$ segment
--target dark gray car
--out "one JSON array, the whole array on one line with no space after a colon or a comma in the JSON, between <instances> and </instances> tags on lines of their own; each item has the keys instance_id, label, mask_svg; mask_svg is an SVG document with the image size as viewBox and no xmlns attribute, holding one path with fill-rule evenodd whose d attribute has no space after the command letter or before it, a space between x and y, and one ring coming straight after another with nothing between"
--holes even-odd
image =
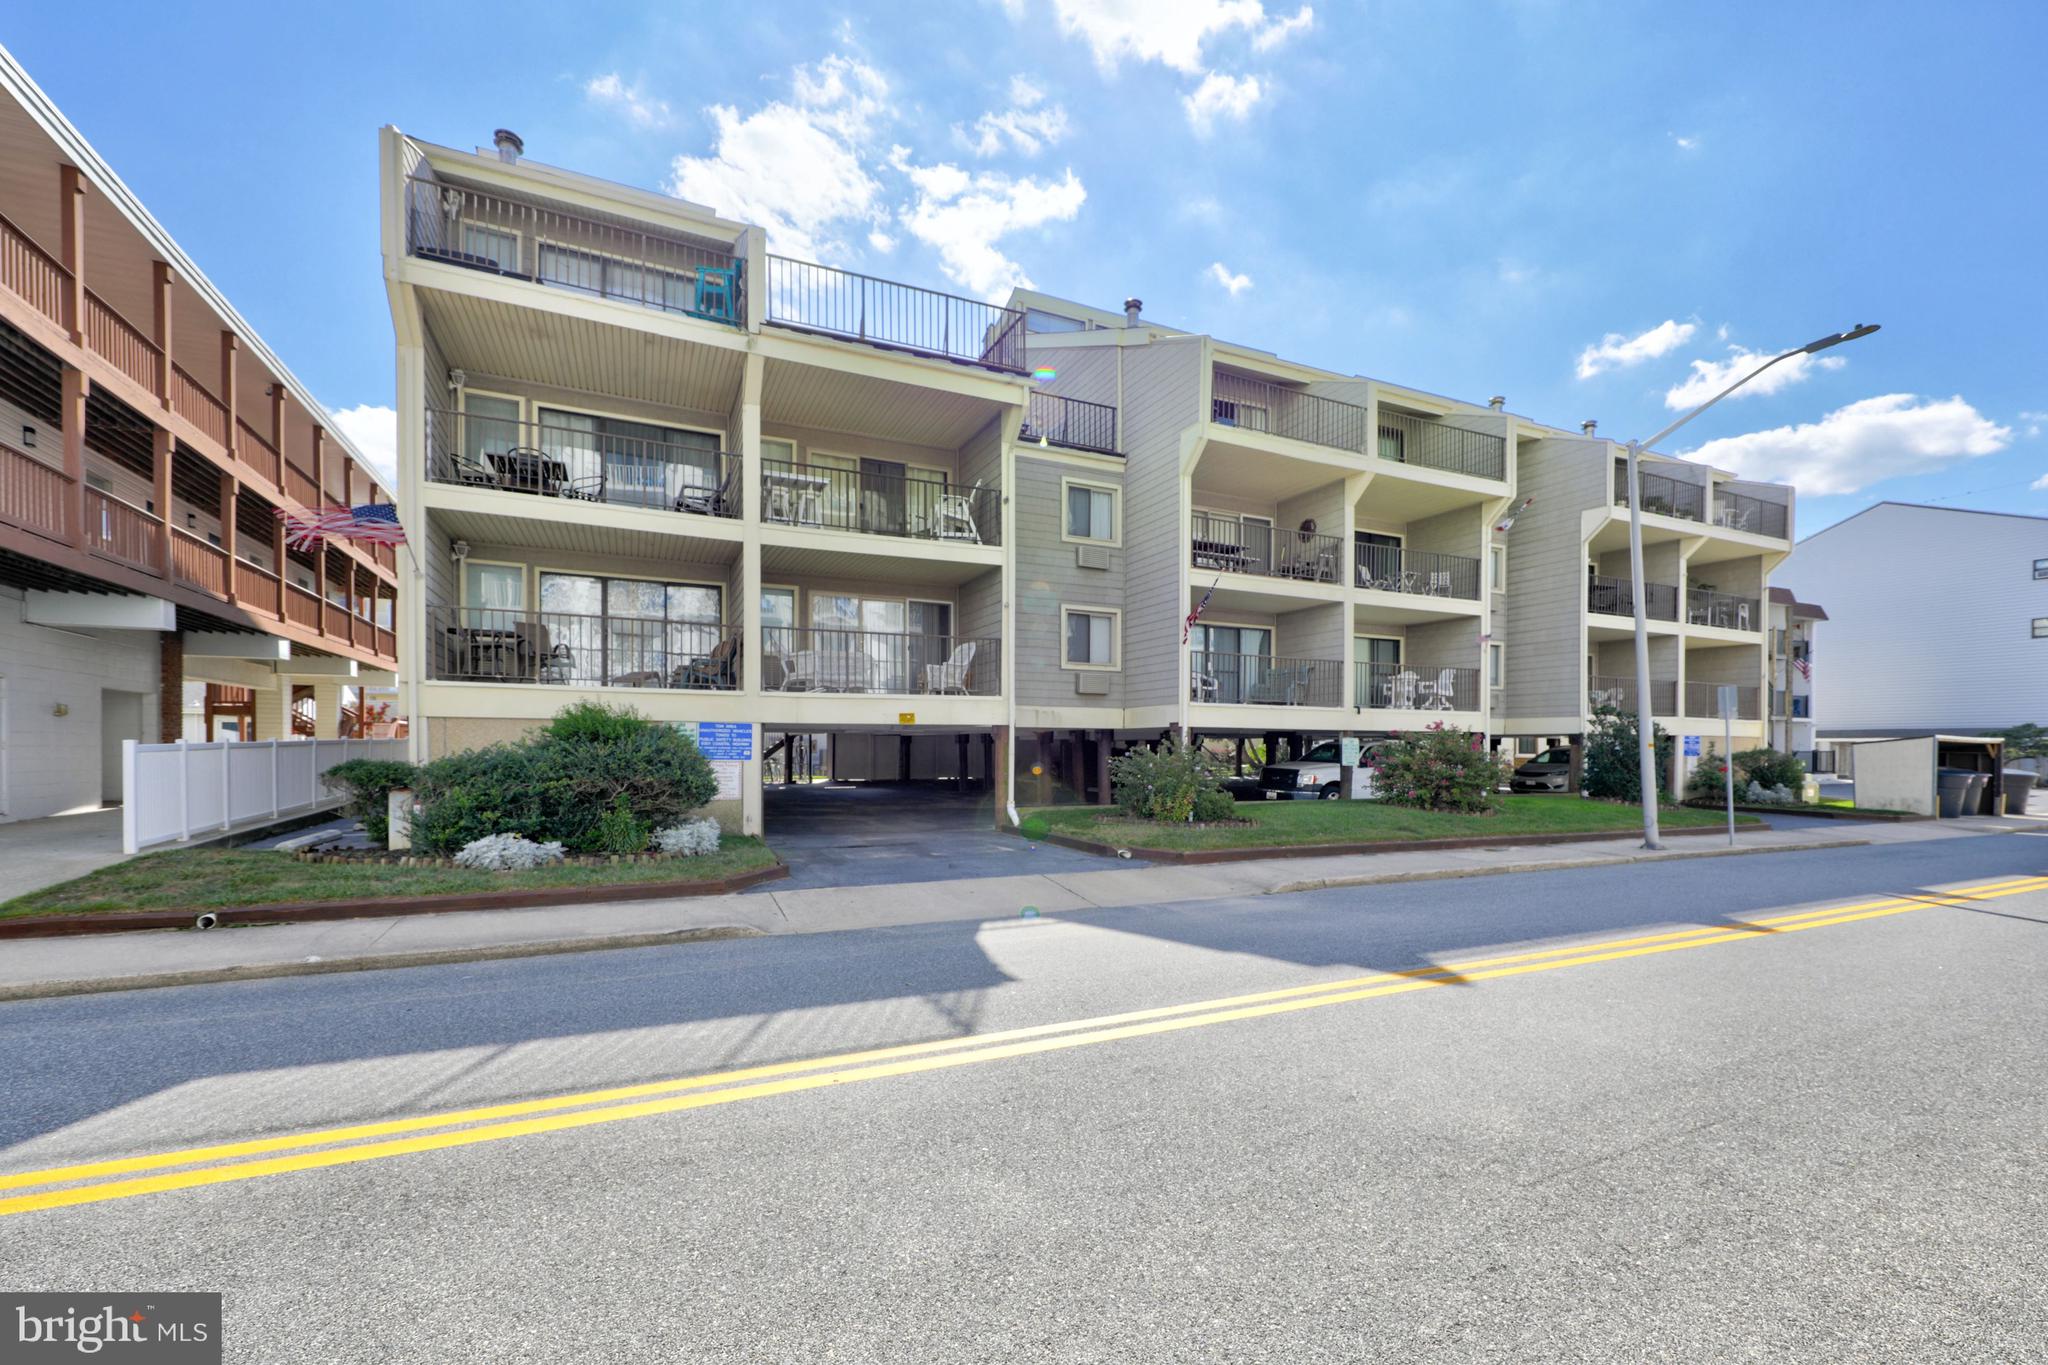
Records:
<instances>
[{"instance_id":1,"label":"dark gray car","mask_svg":"<svg viewBox=\"0 0 2048 1365\"><path fill-rule=\"evenodd\" d=\"M1510 779L1509 785L1511 792L1563 792L1568 790L1571 761L1570 750L1563 746L1546 750L1515 769Z\"/></svg>"}]
</instances>

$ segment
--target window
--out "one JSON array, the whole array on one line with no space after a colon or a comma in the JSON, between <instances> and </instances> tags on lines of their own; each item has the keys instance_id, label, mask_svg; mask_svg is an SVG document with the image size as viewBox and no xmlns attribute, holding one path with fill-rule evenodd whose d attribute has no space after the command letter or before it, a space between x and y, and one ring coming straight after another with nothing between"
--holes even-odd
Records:
<instances>
[{"instance_id":1,"label":"window","mask_svg":"<svg viewBox=\"0 0 2048 1365\"><path fill-rule=\"evenodd\" d=\"M553 245L542 245L540 254L541 278L548 283L604 297L623 299L654 307L683 312L697 312L694 279L679 273L650 268L594 252Z\"/></svg>"},{"instance_id":2,"label":"window","mask_svg":"<svg viewBox=\"0 0 2048 1365\"><path fill-rule=\"evenodd\" d=\"M1027 331L1039 333L1076 332L1088 329L1088 324L1083 321L1033 308L1026 311Z\"/></svg>"},{"instance_id":3,"label":"window","mask_svg":"<svg viewBox=\"0 0 2048 1365\"><path fill-rule=\"evenodd\" d=\"M1378 456L1382 459L1398 462L1405 462L1405 432L1401 427L1383 424L1378 427Z\"/></svg>"},{"instance_id":4,"label":"window","mask_svg":"<svg viewBox=\"0 0 2048 1365\"><path fill-rule=\"evenodd\" d=\"M2038 639L2048 639L2048 618L2034 618L2032 622L2032 637Z\"/></svg>"},{"instance_id":5,"label":"window","mask_svg":"<svg viewBox=\"0 0 2048 1365\"><path fill-rule=\"evenodd\" d=\"M486 453L501 453L523 444L520 435L521 405L519 399L470 393L463 395L463 454L472 465L483 466Z\"/></svg>"},{"instance_id":6,"label":"window","mask_svg":"<svg viewBox=\"0 0 2048 1365\"><path fill-rule=\"evenodd\" d=\"M1489 548L1490 582L1490 590L1496 592L1504 591L1506 587L1506 546L1495 545Z\"/></svg>"},{"instance_id":7,"label":"window","mask_svg":"<svg viewBox=\"0 0 2048 1365\"><path fill-rule=\"evenodd\" d=\"M1120 539L1116 516L1117 491L1114 487L1062 480L1066 504L1064 537L1069 540L1115 543Z\"/></svg>"},{"instance_id":8,"label":"window","mask_svg":"<svg viewBox=\"0 0 2048 1365\"><path fill-rule=\"evenodd\" d=\"M1516 738L1516 754L1524 756L1532 757L1537 753L1538 739L1534 736L1522 736Z\"/></svg>"},{"instance_id":9,"label":"window","mask_svg":"<svg viewBox=\"0 0 2048 1365\"><path fill-rule=\"evenodd\" d=\"M1488 687L1493 688L1503 687L1504 683L1504 645L1500 643L1490 643L1487 647L1488 673Z\"/></svg>"},{"instance_id":10,"label":"window","mask_svg":"<svg viewBox=\"0 0 2048 1365\"><path fill-rule=\"evenodd\" d=\"M518 234L465 223L463 227L462 252L475 261L488 262L502 270L518 273L520 262L520 247Z\"/></svg>"},{"instance_id":11,"label":"window","mask_svg":"<svg viewBox=\"0 0 2048 1365\"><path fill-rule=\"evenodd\" d=\"M712 586L611 578L582 574L542 572L539 577L541 618L551 644L567 646L566 674L559 681L601 685L670 686L692 662L711 656L722 636L722 589Z\"/></svg>"},{"instance_id":12,"label":"window","mask_svg":"<svg viewBox=\"0 0 2048 1365\"><path fill-rule=\"evenodd\" d=\"M686 488L709 496L718 490L722 481L719 454L721 439L716 433L680 429L541 407L537 413L539 446L564 466L570 487L588 491L608 502L662 508L681 506Z\"/></svg>"},{"instance_id":13,"label":"window","mask_svg":"<svg viewBox=\"0 0 2048 1365\"><path fill-rule=\"evenodd\" d=\"M2032 575L2035 580L2048 580L2048 558L2034 559Z\"/></svg>"},{"instance_id":14,"label":"window","mask_svg":"<svg viewBox=\"0 0 2048 1365\"><path fill-rule=\"evenodd\" d=\"M1117 668L1117 641L1120 613L1112 610L1077 609L1062 607L1063 667L1074 668L1112 669Z\"/></svg>"}]
</instances>

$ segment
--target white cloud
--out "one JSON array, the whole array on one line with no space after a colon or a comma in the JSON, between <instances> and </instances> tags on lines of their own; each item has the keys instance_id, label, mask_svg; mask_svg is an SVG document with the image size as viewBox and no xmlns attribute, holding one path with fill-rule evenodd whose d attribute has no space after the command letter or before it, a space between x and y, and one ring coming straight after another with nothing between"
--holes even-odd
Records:
<instances>
[{"instance_id":1,"label":"white cloud","mask_svg":"<svg viewBox=\"0 0 2048 1365\"><path fill-rule=\"evenodd\" d=\"M2030 438L2038 437L2043 434L2044 424L2048 424L2048 412L2036 411L2021 411L2018 415L2018 419L2026 424L2025 435Z\"/></svg>"},{"instance_id":2,"label":"white cloud","mask_svg":"<svg viewBox=\"0 0 2048 1365\"><path fill-rule=\"evenodd\" d=\"M946 163L918 167L910 162L907 148L894 149L890 163L906 175L915 191L914 201L899 212L899 219L912 235L938 251L942 270L951 280L985 298L1000 299L1012 286L1032 287L1024 268L998 249L998 242L1010 233L1076 217L1086 197L1085 188L1070 168L1058 182L985 171L972 173Z\"/></svg>"},{"instance_id":3,"label":"white cloud","mask_svg":"<svg viewBox=\"0 0 2048 1365\"><path fill-rule=\"evenodd\" d=\"M715 128L714 152L710 157L678 156L673 162L669 190L678 196L708 205L720 214L765 227L777 252L814 258L839 252L836 233L848 223L873 222L883 216L881 186L863 164L864 145L888 107L889 83L880 72L856 59L835 55L793 73L794 102L777 100L744 117L733 106L721 105L709 109Z\"/></svg>"},{"instance_id":4,"label":"white cloud","mask_svg":"<svg viewBox=\"0 0 2048 1365\"><path fill-rule=\"evenodd\" d=\"M2048 474L2045 474L2030 485L2030 489L2034 491L2048 491Z\"/></svg>"},{"instance_id":5,"label":"white cloud","mask_svg":"<svg viewBox=\"0 0 2048 1365\"><path fill-rule=\"evenodd\" d=\"M1313 24L1314 14L1312 7L1304 5L1292 16L1285 19L1274 19L1256 33L1252 44L1255 50L1262 52L1270 51L1287 41L1291 37L1310 28Z\"/></svg>"},{"instance_id":6,"label":"white cloud","mask_svg":"<svg viewBox=\"0 0 2048 1365\"><path fill-rule=\"evenodd\" d=\"M1959 396L1937 401L1902 393L1871 397L1835 410L1817 422L1777 428L1711 441L1688 453L1688 458L1732 471L1743 477L1789 482L1806 496L1852 493L1891 478L1934 471L2006 448L2013 432L1986 418Z\"/></svg>"},{"instance_id":7,"label":"white cloud","mask_svg":"<svg viewBox=\"0 0 2048 1365\"><path fill-rule=\"evenodd\" d=\"M1607 370L1632 366L1663 355L1687 343L1696 331L1696 324L1668 320L1632 337L1619 333L1607 333L1600 343L1585 348L1578 360L1577 374L1580 379L1589 379Z\"/></svg>"},{"instance_id":8,"label":"white cloud","mask_svg":"<svg viewBox=\"0 0 2048 1365\"><path fill-rule=\"evenodd\" d=\"M1223 216L1223 205L1213 196L1203 195L1185 200L1178 206L1178 216L1184 221L1200 222L1214 226L1221 223Z\"/></svg>"},{"instance_id":9,"label":"white cloud","mask_svg":"<svg viewBox=\"0 0 2048 1365\"><path fill-rule=\"evenodd\" d=\"M667 101L646 96L637 85L629 85L615 71L592 78L584 86L586 98L618 108L634 126L645 129L667 127L674 119Z\"/></svg>"},{"instance_id":10,"label":"white cloud","mask_svg":"<svg viewBox=\"0 0 2048 1365\"><path fill-rule=\"evenodd\" d=\"M1111 75L1122 60L1152 61L1188 75L1201 74L1205 68L1202 49L1211 37L1236 27L1257 31L1266 18L1260 0L1050 0L1063 34L1084 39L1101 71ZM1012 13L1020 13L1022 6L1012 6Z\"/></svg>"},{"instance_id":11,"label":"white cloud","mask_svg":"<svg viewBox=\"0 0 2048 1365\"><path fill-rule=\"evenodd\" d=\"M885 254L892 252L897 244L896 238L888 233L877 229L869 233L867 239L870 246L878 252Z\"/></svg>"},{"instance_id":12,"label":"white cloud","mask_svg":"<svg viewBox=\"0 0 2048 1365\"><path fill-rule=\"evenodd\" d=\"M1006 145L1024 156L1033 156L1064 137L1068 129L1067 115L1059 104L1044 105L1044 91L1022 75L1012 77L1009 90L1010 109L986 112L976 121L971 134L956 128L956 134L965 145L982 157L998 155Z\"/></svg>"},{"instance_id":13,"label":"white cloud","mask_svg":"<svg viewBox=\"0 0 2048 1365\"><path fill-rule=\"evenodd\" d=\"M1234 298L1252 287L1252 281L1249 276L1241 273L1233 273L1219 261L1211 264L1208 271L1210 277Z\"/></svg>"},{"instance_id":14,"label":"white cloud","mask_svg":"<svg viewBox=\"0 0 2048 1365\"><path fill-rule=\"evenodd\" d=\"M1234 77L1222 72L1213 72L1204 77L1194 91L1183 97L1183 104L1189 124L1198 135L1208 135L1219 116L1242 122L1261 98L1264 89L1256 76Z\"/></svg>"},{"instance_id":15,"label":"white cloud","mask_svg":"<svg viewBox=\"0 0 2048 1365\"><path fill-rule=\"evenodd\" d=\"M388 491L395 487L397 455L397 416L394 407L362 404L347 408L328 407L335 428L351 443L376 474L382 487Z\"/></svg>"},{"instance_id":16,"label":"white cloud","mask_svg":"<svg viewBox=\"0 0 2048 1365\"><path fill-rule=\"evenodd\" d=\"M1688 152L1697 150L1701 143L1697 136L1672 133L1670 136L1675 146L1681 151Z\"/></svg>"},{"instance_id":17,"label":"white cloud","mask_svg":"<svg viewBox=\"0 0 2048 1365\"><path fill-rule=\"evenodd\" d=\"M1726 360L1696 359L1689 362L1692 372L1689 377L1667 390L1664 402L1669 410L1685 410L1713 397L1744 374L1769 361L1776 352L1756 353L1738 345L1732 347ZM1781 362L1735 392L1730 398L1768 395L1811 377L1814 369L1839 370L1847 364L1844 358L1832 356L1814 356L1801 353Z\"/></svg>"}]
</instances>

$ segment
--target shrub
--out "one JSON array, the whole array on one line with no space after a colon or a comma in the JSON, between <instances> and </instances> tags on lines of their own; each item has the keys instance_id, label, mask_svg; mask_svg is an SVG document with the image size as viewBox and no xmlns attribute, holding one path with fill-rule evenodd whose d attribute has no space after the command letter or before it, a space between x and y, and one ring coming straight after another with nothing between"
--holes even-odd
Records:
<instances>
[{"instance_id":1,"label":"shrub","mask_svg":"<svg viewBox=\"0 0 2048 1365\"><path fill-rule=\"evenodd\" d=\"M1207 824L1240 822L1236 801L1228 792L1220 789L1203 788L1196 793L1192 809L1192 817L1195 822Z\"/></svg>"},{"instance_id":2,"label":"shrub","mask_svg":"<svg viewBox=\"0 0 2048 1365\"><path fill-rule=\"evenodd\" d=\"M1219 768L1197 749L1173 743L1156 748L1136 747L1111 760L1112 793L1119 810L1128 818L1165 822L1186 822L1192 817L1199 795L1206 790L1223 794Z\"/></svg>"},{"instance_id":3,"label":"shrub","mask_svg":"<svg viewBox=\"0 0 2048 1365\"><path fill-rule=\"evenodd\" d=\"M372 842L382 844L388 842L388 795L391 790L409 787L415 779L415 765L400 761L369 759L353 759L336 765L323 775L323 784L344 793L344 814L361 822Z\"/></svg>"},{"instance_id":4,"label":"shrub","mask_svg":"<svg viewBox=\"0 0 2048 1365\"><path fill-rule=\"evenodd\" d=\"M1588 797L1626 802L1641 802L1641 787L1639 730L1636 715L1605 704L1597 707L1586 738L1582 789ZM1656 747L1656 772L1668 772L1673 743L1672 737L1653 721L1653 742Z\"/></svg>"},{"instance_id":5,"label":"shrub","mask_svg":"<svg viewBox=\"0 0 2048 1365\"><path fill-rule=\"evenodd\" d=\"M1796 792L1802 788L1807 775L1803 762L1794 756L1780 752L1770 747L1761 747L1735 753L1734 758L1738 774L1767 788L1784 787Z\"/></svg>"},{"instance_id":6,"label":"shrub","mask_svg":"<svg viewBox=\"0 0 2048 1365\"><path fill-rule=\"evenodd\" d=\"M672 727L652 723L635 714L586 703L566 708L552 725L520 741L452 755L421 767L413 784L421 806L414 823L414 844L424 852L445 853L489 834L518 834L535 841L560 841L572 852L632 852L645 848L649 831L673 825L716 795L716 778L691 739Z\"/></svg>"},{"instance_id":7,"label":"shrub","mask_svg":"<svg viewBox=\"0 0 2048 1365\"><path fill-rule=\"evenodd\" d=\"M716 821L708 819L695 819L658 831L654 837L654 845L660 852L672 856L700 856L718 851L722 832Z\"/></svg>"},{"instance_id":8,"label":"shrub","mask_svg":"<svg viewBox=\"0 0 2048 1365\"><path fill-rule=\"evenodd\" d=\"M1718 755L1703 756L1688 776L1685 791L1685 799L1688 804L1707 805L1719 805L1725 800L1724 777L1726 766ZM1746 779L1738 766L1736 780L1737 789L1742 789Z\"/></svg>"},{"instance_id":9,"label":"shrub","mask_svg":"<svg viewBox=\"0 0 2048 1365\"><path fill-rule=\"evenodd\" d=\"M1424 730L1402 733L1380 749L1373 761L1375 798L1386 804L1420 809L1490 814L1501 808L1499 789L1510 777L1510 764L1487 750L1478 737L1464 729L1448 728L1438 723Z\"/></svg>"},{"instance_id":10,"label":"shrub","mask_svg":"<svg viewBox=\"0 0 2048 1365\"><path fill-rule=\"evenodd\" d=\"M466 844L453 857L457 865L478 870L505 871L531 870L562 860L565 852L560 842L539 843L527 840L516 834L498 834L481 837Z\"/></svg>"}]
</instances>

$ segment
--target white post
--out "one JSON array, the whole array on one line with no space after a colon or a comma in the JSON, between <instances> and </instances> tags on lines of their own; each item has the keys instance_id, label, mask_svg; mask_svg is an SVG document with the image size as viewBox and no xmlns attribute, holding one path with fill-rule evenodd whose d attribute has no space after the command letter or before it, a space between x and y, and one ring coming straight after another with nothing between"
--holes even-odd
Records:
<instances>
[{"instance_id":1,"label":"white post","mask_svg":"<svg viewBox=\"0 0 2048 1365\"><path fill-rule=\"evenodd\" d=\"M123 799L122 825L124 853L132 855L139 852L137 813L140 797L137 779L139 740L127 739L122 741Z\"/></svg>"},{"instance_id":2,"label":"white post","mask_svg":"<svg viewBox=\"0 0 2048 1365\"><path fill-rule=\"evenodd\" d=\"M190 814L189 791L190 773L189 742L181 738L178 743L179 777L180 842L187 841L190 836Z\"/></svg>"},{"instance_id":3,"label":"white post","mask_svg":"<svg viewBox=\"0 0 2048 1365\"><path fill-rule=\"evenodd\" d=\"M317 803L319 778L317 761L319 740L315 737L306 741L311 749L309 765L309 778L307 808L311 809Z\"/></svg>"},{"instance_id":4,"label":"white post","mask_svg":"<svg viewBox=\"0 0 2048 1365\"><path fill-rule=\"evenodd\" d=\"M270 804L273 820L280 814L280 755L278 747L279 741L275 740L269 741L271 755L270 772Z\"/></svg>"},{"instance_id":5,"label":"white post","mask_svg":"<svg viewBox=\"0 0 2048 1365\"><path fill-rule=\"evenodd\" d=\"M222 818L218 827L224 831L230 828L232 822L233 806L231 787L231 777L232 769L229 745L224 742L220 745L221 763L221 784Z\"/></svg>"},{"instance_id":6,"label":"white post","mask_svg":"<svg viewBox=\"0 0 2048 1365\"><path fill-rule=\"evenodd\" d=\"M1729 842L1731 846L1735 843L1735 820L1733 782L1732 739L1733 688L1724 686L1718 689L1724 723L1724 782L1726 797Z\"/></svg>"},{"instance_id":7,"label":"white post","mask_svg":"<svg viewBox=\"0 0 2048 1365\"><path fill-rule=\"evenodd\" d=\"M1637 699L1639 780L1643 812L1644 848L1652 850L1661 849L1658 812L1660 785L1656 779L1655 728L1652 704L1646 610L1646 590L1642 540L1639 460L1640 445L1632 441L1627 448L1627 472L1630 516L1629 531L1634 627L1634 646Z\"/></svg>"}]
</instances>

